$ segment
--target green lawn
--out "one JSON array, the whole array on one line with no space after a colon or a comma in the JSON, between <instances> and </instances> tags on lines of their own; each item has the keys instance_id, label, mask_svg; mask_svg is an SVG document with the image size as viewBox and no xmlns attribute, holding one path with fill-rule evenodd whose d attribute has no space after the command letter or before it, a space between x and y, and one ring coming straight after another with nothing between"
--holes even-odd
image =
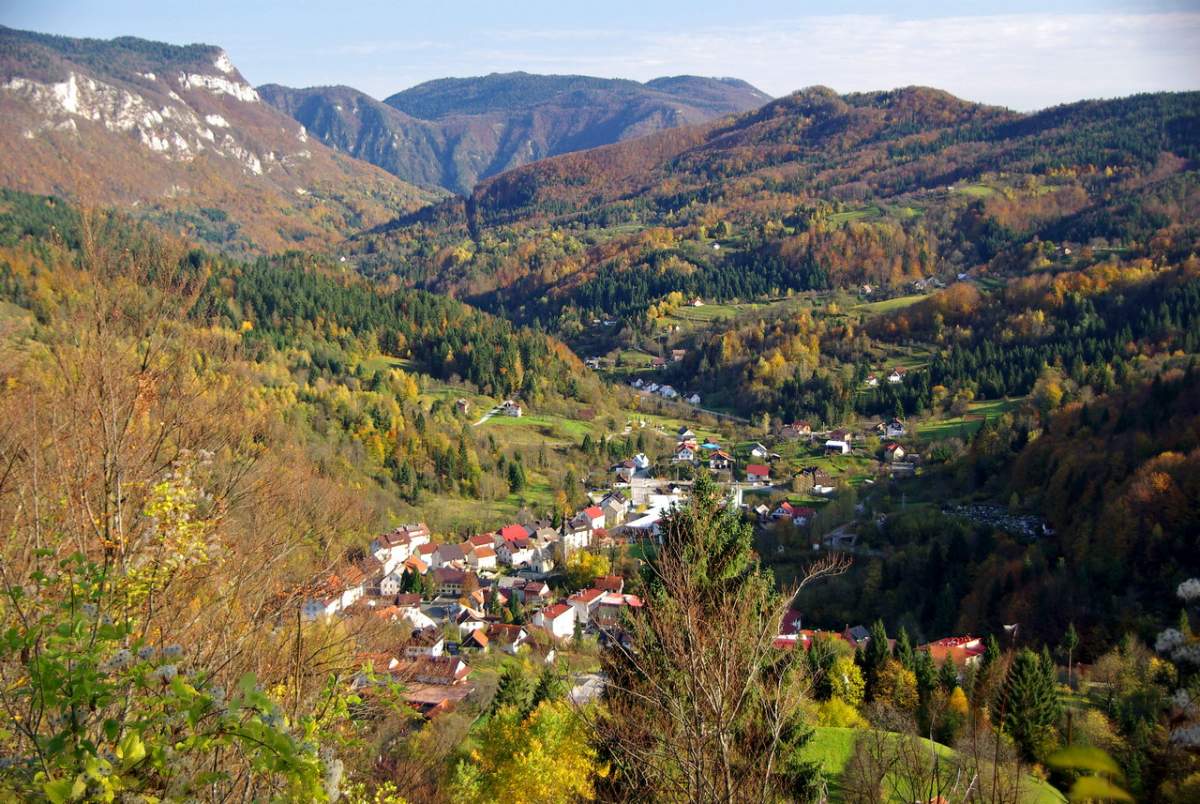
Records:
<instances>
[{"instance_id":1,"label":"green lawn","mask_svg":"<svg viewBox=\"0 0 1200 804\"><path fill-rule=\"evenodd\" d=\"M837 213L830 215L828 219L830 224L835 225L841 225L849 222L867 219L873 219L881 216L881 210L877 207L872 206L863 209L853 210Z\"/></svg>"},{"instance_id":2,"label":"green lawn","mask_svg":"<svg viewBox=\"0 0 1200 804\"><path fill-rule=\"evenodd\" d=\"M501 415L495 415L481 426L481 430L496 429L498 438L503 437L507 443L522 446L537 446L543 443L553 446L569 443L579 444L585 434L592 433L593 429L589 423L556 415L542 414L528 414L521 417L512 417ZM487 411L481 410L480 415Z\"/></svg>"},{"instance_id":3,"label":"green lawn","mask_svg":"<svg viewBox=\"0 0 1200 804\"><path fill-rule=\"evenodd\" d=\"M986 198L996 194L997 190L985 184L969 184L961 186L955 188L955 191L974 198Z\"/></svg>"},{"instance_id":4,"label":"green lawn","mask_svg":"<svg viewBox=\"0 0 1200 804\"><path fill-rule=\"evenodd\" d=\"M981 401L970 403L966 417L954 417L943 419L932 419L918 424L916 434L919 440L932 441L955 437L965 438L974 434L982 425L984 419L993 419L1018 407L1024 398Z\"/></svg>"},{"instance_id":5,"label":"green lawn","mask_svg":"<svg viewBox=\"0 0 1200 804\"><path fill-rule=\"evenodd\" d=\"M854 311L870 315L882 314L907 307L925 298L926 294L915 294L885 300L857 305L850 309Z\"/></svg>"},{"instance_id":6,"label":"green lawn","mask_svg":"<svg viewBox=\"0 0 1200 804\"><path fill-rule=\"evenodd\" d=\"M830 796L833 801L842 801L841 777L853 755L856 742L862 731L850 728L831 727L816 727L810 741L800 753L805 760L817 762L830 779ZM1047 783L1032 777L1026 777L1028 783L1022 787L1021 803L1026 804L1059 804L1066 800L1057 790ZM941 744L931 743L923 738L921 742L937 751L941 757L954 758L955 752L950 748ZM893 790L890 801L906 800Z\"/></svg>"}]
</instances>

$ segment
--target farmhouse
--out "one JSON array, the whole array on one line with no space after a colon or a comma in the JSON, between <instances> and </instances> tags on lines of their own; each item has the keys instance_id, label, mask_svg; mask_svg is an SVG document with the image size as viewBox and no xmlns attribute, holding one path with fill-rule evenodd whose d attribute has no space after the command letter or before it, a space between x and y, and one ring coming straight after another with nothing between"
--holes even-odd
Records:
<instances>
[{"instance_id":1,"label":"farmhouse","mask_svg":"<svg viewBox=\"0 0 1200 804\"><path fill-rule=\"evenodd\" d=\"M768 482L770 478L770 470L768 466L760 464L749 464L746 468L746 477L749 482Z\"/></svg>"}]
</instances>

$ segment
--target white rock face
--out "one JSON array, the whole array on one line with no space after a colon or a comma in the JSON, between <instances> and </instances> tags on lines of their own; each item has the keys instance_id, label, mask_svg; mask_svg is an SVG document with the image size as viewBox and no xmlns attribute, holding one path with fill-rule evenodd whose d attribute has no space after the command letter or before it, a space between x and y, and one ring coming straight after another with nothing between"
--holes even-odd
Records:
<instances>
[{"instance_id":1,"label":"white rock face","mask_svg":"<svg viewBox=\"0 0 1200 804\"><path fill-rule=\"evenodd\" d=\"M259 102L259 96L254 87L220 76L190 73L180 73L179 78L180 85L189 89L205 89L216 94L227 94L243 102Z\"/></svg>"},{"instance_id":2,"label":"white rock face","mask_svg":"<svg viewBox=\"0 0 1200 804\"><path fill-rule=\"evenodd\" d=\"M217 69L226 74L230 74L234 71L234 66L226 53L222 51L214 62L214 65Z\"/></svg>"},{"instance_id":3,"label":"white rock face","mask_svg":"<svg viewBox=\"0 0 1200 804\"><path fill-rule=\"evenodd\" d=\"M157 79L155 73L151 72L144 73L140 73L141 77L151 81L156 81Z\"/></svg>"},{"instance_id":4,"label":"white rock face","mask_svg":"<svg viewBox=\"0 0 1200 804\"><path fill-rule=\"evenodd\" d=\"M237 159L252 173L256 175L262 175L263 171L261 161L257 155L237 143L230 135L226 134L222 142L222 148L230 155Z\"/></svg>"},{"instance_id":5,"label":"white rock face","mask_svg":"<svg viewBox=\"0 0 1200 804\"><path fill-rule=\"evenodd\" d=\"M12 92L24 98L44 119L37 127L24 133L31 140L40 130L77 131L76 119L84 119L100 125L110 132L131 134L148 150L170 160L191 161L209 143L216 154L235 160L249 173L262 176L264 169L261 158L233 136L231 123L220 114L205 114L203 121L194 109L176 93L167 91L172 102L156 108L145 96L71 72L64 82L43 83L24 78L14 78L0 86L0 91ZM257 92L243 84L218 76L188 76L180 74L180 83L187 87L200 86L217 93L232 94L242 100L257 99ZM212 128L231 129L219 141ZM267 161L274 161L279 157L270 153Z\"/></svg>"}]
</instances>

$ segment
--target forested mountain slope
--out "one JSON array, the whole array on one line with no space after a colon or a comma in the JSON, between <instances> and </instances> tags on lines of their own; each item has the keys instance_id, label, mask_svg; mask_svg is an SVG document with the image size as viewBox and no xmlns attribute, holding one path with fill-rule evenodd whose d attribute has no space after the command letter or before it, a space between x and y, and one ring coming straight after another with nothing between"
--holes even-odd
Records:
<instances>
[{"instance_id":1,"label":"forested mountain slope","mask_svg":"<svg viewBox=\"0 0 1200 804\"><path fill-rule=\"evenodd\" d=\"M407 181L469 195L480 180L546 157L636 138L667 128L703 122L756 108L771 98L742 81L683 76L654 79L645 83L583 76L510 73L468 78L449 78L430 81L395 94L381 103L349 87L316 87L297 90L272 84L258 88L264 99L295 118L326 144L379 166Z\"/></svg>"},{"instance_id":2,"label":"forested mountain slope","mask_svg":"<svg viewBox=\"0 0 1200 804\"><path fill-rule=\"evenodd\" d=\"M632 141L545 160L484 181L466 201L452 200L363 236L358 246L364 271L379 275L398 272L410 281L459 294L512 315L565 327L587 315L638 316L672 290L719 300L865 283L893 294L912 281L967 272L1023 273L1036 267L1054 243L1181 259L1197 240L1200 93L1144 95L1110 101L1086 101L1026 115L970 103L926 87L841 96L820 87L795 93L735 119L667 131Z\"/></svg>"},{"instance_id":3,"label":"forested mountain slope","mask_svg":"<svg viewBox=\"0 0 1200 804\"><path fill-rule=\"evenodd\" d=\"M421 190L374 167L331 150L307 134L302 126L263 101L220 48L206 45L177 46L126 37L107 41L69 38L0 28L0 152L0 184L25 191L64 194L92 204L119 204L133 208L172 231L228 251L261 253L291 247L325 248L354 230L371 226L436 199L441 193Z\"/></svg>"}]
</instances>

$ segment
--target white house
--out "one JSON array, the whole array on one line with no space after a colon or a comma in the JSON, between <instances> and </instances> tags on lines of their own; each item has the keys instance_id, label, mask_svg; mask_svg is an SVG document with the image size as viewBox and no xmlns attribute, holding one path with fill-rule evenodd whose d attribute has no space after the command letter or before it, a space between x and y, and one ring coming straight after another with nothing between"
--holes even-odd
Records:
<instances>
[{"instance_id":1,"label":"white house","mask_svg":"<svg viewBox=\"0 0 1200 804\"><path fill-rule=\"evenodd\" d=\"M886 461L894 462L903 460L906 454L904 448L898 443L892 442L885 446L884 450Z\"/></svg>"},{"instance_id":2,"label":"white house","mask_svg":"<svg viewBox=\"0 0 1200 804\"><path fill-rule=\"evenodd\" d=\"M701 402L701 396L697 393L693 393L686 398L688 402L693 405L699 405Z\"/></svg>"},{"instance_id":3,"label":"white house","mask_svg":"<svg viewBox=\"0 0 1200 804\"><path fill-rule=\"evenodd\" d=\"M669 399L673 399L679 396L679 394L671 385L662 385L659 390L659 394L663 397Z\"/></svg>"},{"instance_id":4,"label":"white house","mask_svg":"<svg viewBox=\"0 0 1200 804\"><path fill-rule=\"evenodd\" d=\"M381 562L385 574L391 572L408 558L420 546L429 543L431 534L428 526L424 523L402 525L391 532L377 536L370 546L372 555Z\"/></svg>"},{"instance_id":5,"label":"white house","mask_svg":"<svg viewBox=\"0 0 1200 804\"><path fill-rule=\"evenodd\" d=\"M673 459L674 462L686 462L690 463L695 461L695 450L686 444L680 444L676 450Z\"/></svg>"},{"instance_id":6,"label":"white house","mask_svg":"<svg viewBox=\"0 0 1200 804\"><path fill-rule=\"evenodd\" d=\"M731 468L734 462L733 457L727 453L721 450L717 450L710 455L708 462L709 469L713 471L718 471L727 470Z\"/></svg>"},{"instance_id":7,"label":"white house","mask_svg":"<svg viewBox=\"0 0 1200 804\"><path fill-rule=\"evenodd\" d=\"M529 564L533 561L536 551L528 537L522 539L506 540L495 548L498 560L508 566L520 566Z\"/></svg>"},{"instance_id":8,"label":"white house","mask_svg":"<svg viewBox=\"0 0 1200 804\"><path fill-rule=\"evenodd\" d=\"M605 590L594 588L579 591L568 598L568 602L575 612L574 618L586 627L592 614L600 604L601 600L605 594Z\"/></svg>"},{"instance_id":9,"label":"white house","mask_svg":"<svg viewBox=\"0 0 1200 804\"><path fill-rule=\"evenodd\" d=\"M535 613L531 621L534 626L542 628L556 639L565 640L572 638L574 631L576 612L573 606L563 603L559 603L542 609Z\"/></svg>"},{"instance_id":10,"label":"white house","mask_svg":"<svg viewBox=\"0 0 1200 804\"><path fill-rule=\"evenodd\" d=\"M573 551L586 548L591 542L592 531L585 521L576 519L566 525L558 543L564 560Z\"/></svg>"},{"instance_id":11,"label":"white house","mask_svg":"<svg viewBox=\"0 0 1200 804\"><path fill-rule=\"evenodd\" d=\"M439 628L423 629L414 632L410 641L405 647L405 656L409 658L417 658L426 657L435 658L442 655L444 650L444 638Z\"/></svg>"},{"instance_id":12,"label":"white house","mask_svg":"<svg viewBox=\"0 0 1200 804\"><path fill-rule=\"evenodd\" d=\"M871 388L878 387L879 383L878 377L874 374L869 374L866 378L864 382L866 386Z\"/></svg>"},{"instance_id":13,"label":"white house","mask_svg":"<svg viewBox=\"0 0 1200 804\"><path fill-rule=\"evenodd\" d=\"M391 597L400 594L402 581L402 577L404 573L403 567L398 567L383 577L380 582L380 594L384 597Z\"/></svg>"},{"instance_id":14,"label":"white house","mask_svg":"<svg viewBox=\"0 0 1200 804\"><path fill-rule=\"evenodd\" d=\"M746 479L751 482L767 482L770 478L770 470L768 466L757 464L749 464L746 468Z\"/></svg>"},{"instance_id":15,"label":"white house","mask_svg":"<svg viewBox=\"0 0 1200 804\"><path fill-rule=\"evenodd\" d=\"M495 570L497 565L497 552L493 547L487 546L478 546L467 555L467 562L470 567L476 571L489 570Z\"/></svg>"},{"instance_id":16,"label":"white house","mask_svg":"<svg viewBox=\"0 0 1200 804\"><path fill-rule=\"evenodd\" d=\"M514 400L505 400L500 407L503 414L507 416L516 417L521 417L523 414L522 406Z\"/></svg>"},{"instance_id":17,"label":"white house","mask_svg":"<svg viewBox=\"0 0 1200 804\"><path fill-rule=\"evenodd\" d=\"M579 518L586 523L589 528L593 530L605 528L606 519L605 514L601 506L589 506L579 513Z\"/></svg>"},{"instance_id":18,"label":"white house","mask_svg":"<svg viewBox=\"0 0 1200 804\"><path fill-rule=\"evenodd\" d=\"M902 382L906 373L906 369L902 367L895 367L888 376L887 379L890 384L897 384Z\"/></svg>"},{"instance_id":19,"label":"white house","mask_svg":"<svg viewBox=\"0 0 1200 804\"><path fill-rule=\"evenodd\" d=\"M321 582L315 585L310 595L305 598L302 604L302 614L307 620L335 614L348 608L366 594L368 578L365 572L356 565L350 564L332 573Z\"/></svg>"},{"instance_id":20,"label":"white house","mask_svg":"<svg viewBox=\"0 0 1200 804\"><path fill-rule=\"evenodd\" d=\"M849 444L844 441L830 439L825 442L824 447L826 454L833 453L843 455L850 453L851 449Z\"/></svg>"},{"instance_id":21,"label":"white house","mask_svg":"<svg viewBox=\"0 0 1200 804\"><path fill-rule=\"evenodd\" d=\"M750 453L753 458L765 459L770 457L770 451L762 444L757 442L751 446Z\"/></svg>"},{"instance_id":22,"label":"white house","mask_svg":"<svg viewBox=\"0 0 1200 804\"><path fill-rule=\"evenodd\" d=\"M604 513L605 527L615 527L623 522L629 506L628 501L619 491L614 491L605 496L601 502L600 506Z\"/></svg>"},{"instance_id":23,"label":"white house","mask_svg":"<svg viewBox=\"0 0 1200 804\"><path fill-rule=\"evenodd\" d=\"M436 568L451 566L461 567L465 564L467 556L462 544L453 544L445 543L438 546L435 555L436 564L430 565Z\"/></svg>"}]
</instances>

